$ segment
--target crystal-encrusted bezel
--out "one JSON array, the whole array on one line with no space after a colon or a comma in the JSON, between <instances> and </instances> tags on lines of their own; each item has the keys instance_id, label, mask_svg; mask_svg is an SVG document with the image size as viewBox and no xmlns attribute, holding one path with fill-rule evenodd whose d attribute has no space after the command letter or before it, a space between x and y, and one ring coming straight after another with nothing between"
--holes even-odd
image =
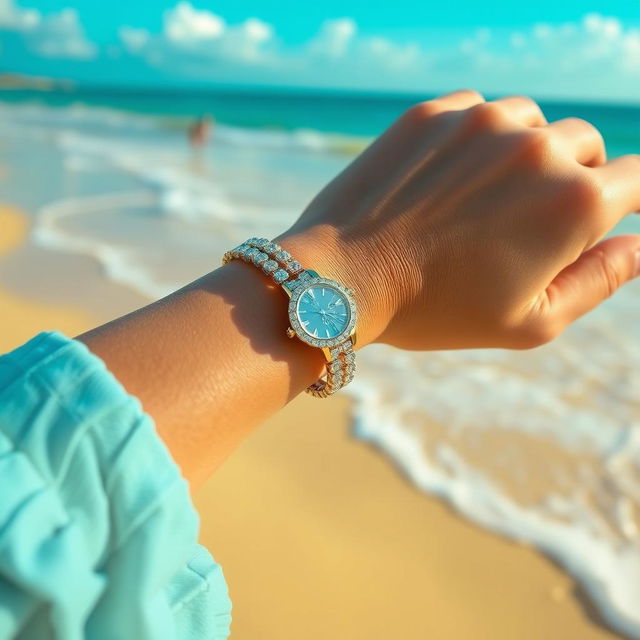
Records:
<instances>
[{"instance_id":1,"label":"crystal-encrusted bezel","mask_svg":"<svg viewBox=\"0 0 640 640\"><path fill-rule=\"evenodd\" d=\"M302 285L295 288L292 293L289 302L288 313L291 326L299 338L304 342L312 346L320 348L330 348L338 345L345 341L353 332L357 318L356 304L347 287L338 282L326 278L316 277L305 281ZM297 314L297 307L300 297L310 288L324 285L335 289L343 295L347 301L350 312L350 318L348 323L344 329L339 335L332 338L316 338L307 334L301 324Z\"/></svg>"}]
</instances>

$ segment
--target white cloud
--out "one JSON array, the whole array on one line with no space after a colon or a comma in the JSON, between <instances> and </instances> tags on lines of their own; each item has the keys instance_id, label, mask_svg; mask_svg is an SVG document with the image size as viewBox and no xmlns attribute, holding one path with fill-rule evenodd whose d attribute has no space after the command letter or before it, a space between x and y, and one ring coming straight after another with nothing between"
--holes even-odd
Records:
<instances>
[{"instance_id":1,"label":"white cloud","mask_svg":"<svg viewBox=\"0 0 640 640\"><path fill-rule=\"evenodd\" d=\"M619 36L622 31L622 26L618 18L606 17L596 13L590 13L585 16L583 20L583 24L587 32L597 36L601 36L609 39L613 39Z\"/></svg>"},{"instance_id":2,"label":"white cloud","mask_svg":"<svg viewBox=\"0 0 640 640\"><path fill-rule=\"evenodd\" d=\"M67 8L46 15L34 9L25 9L20 7L12 0L0 0L0 29L14 32L20 34L29 48L36 53L45 57L64 58L90 59L95 57L97 53L97 47L88 40L75 9Z\"/></svg>"},{"instance_id":3,"label":"white cloud","mask_svg":"<svg viewBox=\"0 0 640 640\"><path fill-rule=\"evenodd\" d=\"M40 13L33 9L23 9L15 5L14 0L0 0L0 28L9 30L24 31L35 28L41 19Z\"/></svg>"},{"instance_id":4,"label":"white cloud","mask_svg":"<svg viewBox=\"0 0 640 640\"><path fill-rule=\"evenodd\" d=\"M250 18L236 25L228 25L223 18L209 11L196 9L187 1L183 0L165 13L163 33L155 40L155 47L157 52L177 53L208 61L219 60L260 64L266 62L267 55L261 55L263 46L267 44L273 35L272 26L256 18Z\"/></svg>"},{"instance_id":5,"label":"white cloud","mask_svg":"<svg viewBox=\"0 0 640 640\"><path fill-rule=\"evenodd\" d=\"M250 18L238 24L230 25L222 17L207 10L196 9L190 2L184 0L164 13L162 32L153 35L145 29L123 26L119 31L119 38L124 47L129 53L142 56L153 66L183 66L197 74L216 69L216 63L264 66L272 63L268 48L275 32L271 25L256 18Z\"/></svg>"},{"instance_id":6,"label":"white cloud","mask_svg":"<svg viewBox=\"0 0 640 640\"><path fill-rule=\"evenodd\" d=\"M332 87L424 91L445 91L457 86L472 86L488 93L528 93L545 97L596 97L640 100L640 28L598 13L588 13L580 20L558 24L543 22L515 30L482 27L444 39L442 31L425 27L420 42L410 43L365 31L350 17L332 18L321 23L316 34L304 43L289 47L280 40L273 26L255 16L238 23L229 23L223 16L195 6L188 0L180 0L163 14L162 28L157 32L126 25L118 29L118 42L105 44L101 52L115 61L125 54L145 60L148 65L162 69L169 77L239 83L290 84ZM13 32L37 55L54 58L91 59L98 55L98 47L88 39L75 8L49 13L15 4L20 0L0 0L0 31Z\"/></svg>"},{"instance_id":7,"label":"white cloud","mask_svg":"<svg viewBox=\"0 0 640 640\"><path fill-rule=\"evenodd\" d=\"M256 18L250 18L239 24L228 28L221 39L219 53L227 59L246 63L261 64L269 64L273 63L273 57L265 48L270 42L274 34L273 26Z\"/></svg>"},{"instance_id":8,"label":"white cloud","mask_svg":"<svg viewBox=\"0 0 640 640\"><path fill-rule=\"evenodd\" d=\"M357 24L350 18L340 18L326 21L321 24L316 35L300 48L287 50L279 43L272 25L254 17L237 24L230 24L220 16L206 10L198 10L186 0L182 0L175 7L165 12L162 31L154 35L145 30L127 26L120 29L119 36L121 43L130 54L143 56L150 64L193 74L209 76L221 73L230 73L229 69L239 66L245 71L255 69L281 75L285 82L288 74L305 73L312 75L320 68L328 72L333 69L339 73L358 67L393 70L406 70L419 61L422 52L416 43L400 44L379 36L358 36Z\"/></svg>"},{"instance_id":9,"label":"white cloud","mask_svg":"<svg viewBox=\"0 0 640 640\"><path fill-rule=\"evenodd\" d=\"M57 13L51 14L39 21L37 29L29 35L33 49L46 57L92 59L96 54L96 47L86 38L77 13L74 9L67 8Z\"/></svg>"},{"instance_id":10,"label":"white cloud","mask_svg":"<svg viewBox=\"0 0 640 640\"><path fill-rule=\"evenodd\" d=\"M339 58L345 54L350 44L356 35L357 29L355 21L350 18L340 18L332 20L326 20L321 26L318 34L309 42L308 49L312 54L334 58Z\"/></svg>"},{"instance_id":11,"label":"white cloud","mask_svg":"<svg viewBox=\"0 0 640 640\"><path fill-rule=\"evenodd\" d=\"M535 25L533 29L533 35L537 38L541 40L545 40L545 39L549 38L552 33L552 28L549 24L541 23Z\"/></svg>"},{"instance_id":12,"label":"white cloud","mask_svg":"<svg viewBox=\"0 0 640 640\"><path fill-rule=\"evenodd\" d=\"M517 40L511 35L511 44L514 49L522 50L522 54L533 55L538 59L540 66L548 71L551 76L557 74L557 66L576 73L581 80L592 79L596 71L615 75L629 68L630 57L634 63L638 58L637 48L640 44L640 31L633 29L625 29L618 19L590 12L579 23L567 23L560 25L541 24L534 26L532 33L534 40L526 47L522 46L529 39L521 35ZM517 53L511 57L511 66L515 69L519 66L520 58Z\"/></svg>"},{"instance_id":13,"label":"white cloud","mask_svg":"<svg viewBox=\"0 0 640 640\"><path fill-rule=\"evenodd\" d=\"M317 34L308 42L303 51L289 54L297 57L298 61L307 67L320 62L327 67L332 68L337 64L340 69L358 67L394 70L407 69L420 57L420 49L416 43L399 44L385 37L359 35L356 22L350 18L339 18L324 21L320 26Z\"/></svg>"},{"instance_id":14,"label":"white cloud","mask_svg":"<svg viewBox=\"0 0 640 640\"><path fill-rule=\"evenodd\" d=\"M181 1L176 6L165 13L165 24L164 33L169 40L181 46L196 47L205 42L219 38L225 30L225 23L222 18L206 10L197 10L188 1Z\"/></svg>"},{"instance_id":15,"label":"white cloud","mask_svg":"<svg viewBox=\"0 0 640 640\"><path fill-rule=\"evenodd\" d=\"M273 34L273 30L272 26L256 18L250 18L240 25L241 32L249 39L257 43L266 41L266 40L270 39Z\"/></svg>"},{"instance_id":16,"label":"white cloud","mask_svg":"<svg viewBox=\"0 0 640 640\"><path fill-rule=\"evenodd\" d=\"M493 29L489 38L476 32L433 51L433 63L428 70L427 82L430 89L437 91L447 90L454 86L471 86L489 94L527 93L540 97L561 99L568 98L640 101L640 29L627 26L617 19L595 14L590 14L575 22L555 24L545 23L534 24L527 29Z\"/></svg>"},{"instance_id":17,"label":"white cloud","mask_svg":"<svg viewBox=\"0 0 640 640\"><path fill-rule=\"evenodd\" d=\"M479 28L445 39L441 30L425 28L421 40L416 43L401 42L387 36L363 31L351 17L329 19L319 25L317 33L305 43L289 47L279 39L273 26L255 16L234 24L214 12L199 8L187 0L180 0L164 13L161 30L156 31L125 25L118 30L118 44L107 43L101 51L115 61L125 52L176 78L240 83L291 84L333 87L426 91L444 91L456 86L472 86L488 93L528 93L548 97L608 97L640 100L640 27L625 24L616 18L590 12L580 20L558 24L540 23L510 31L504 27ZM53 58L93 59L99 51L88 39L76 10L69 8L52 13L20 7L17 0L0 0L0 30L16 33L33 53Z\"/></svg>"},{"instance_id":18,"label":"white cloud","mask_svg":"<svg viewBox=\"0 0 640 640\"><path fill-rule=\"evenodd\" d=\"M622 41L621 46L624 54L623 67L629 71L636 71L640 72L640 29L627 32Z\"/></svg>"},{"instance_id":19,"label":"white cloud","mask_svg":"<svg viewBox=\"0 0 640 640\"><path fill-rule=\"evenodd\" d=\"M419 46L415 43L403 44L397 44L387 38L379 37L371 37L363 40L361 48L362 55L361 60L364 65L378 64L382 68L386 68L396 70L407 70L419 63L422 53ZM427 62L425 58L422 62L422 68L425 68Z\"/></svg>"},{"instance_id":20,"label":"white cloud","mask_svg":"<svg viewBox=\"0 0 640 640\"><path fill-rule=\"evenodd\" d=\"M149 42L151 38L151 35L149 31L145 29L138 29L128 26L124 26L119 29L119 37L124 45L126 50L132 53L136 53L142 50Z\"/></svg>"},{"instance_id":21,"label":"white cloud","mask_svg":"<svg viewBox=\"0 0 640 640\"><path fill-rule=\"evenodd\" d=\"M234 25L212 12L196 8L187 0L183 0L165 13L162 30L154 35L143 29L122 27L119 39L129 53L144 57L148 63L180 76L235 82L257 82L271 84L309 84L317 86L428 91L443 91L455 86L472 86L488 93L530 93L545 97L623 97L640 99L640 29L627 27L616 18L590 13L578 21L558 24L540 23L515 30L482 27L443 42L442 34L426 28L421 43L400 42L378 34L363 33L354 20L346 17L327 20L320 25L317 33L304 44L288 48L278 38L272 25L253 17ZM431 36L437 45L430 45Z\"/></svg>"}]
</instances>

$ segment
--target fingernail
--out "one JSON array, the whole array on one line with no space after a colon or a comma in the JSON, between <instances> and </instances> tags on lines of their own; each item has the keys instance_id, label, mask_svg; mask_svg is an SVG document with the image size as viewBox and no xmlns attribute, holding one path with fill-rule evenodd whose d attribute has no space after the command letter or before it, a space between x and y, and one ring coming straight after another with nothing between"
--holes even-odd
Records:
<instances>
[{"instance_id":1,"label":"fingernail","mask_svg":"<svg viewBox=\"0 0 640 640\"><path fill-rule=\"evenodd\" d=\"M640 276L640 246L637 250L636 248L635 257L635 264L634 277L636 277Z\"/></svg>"}]
</instances>

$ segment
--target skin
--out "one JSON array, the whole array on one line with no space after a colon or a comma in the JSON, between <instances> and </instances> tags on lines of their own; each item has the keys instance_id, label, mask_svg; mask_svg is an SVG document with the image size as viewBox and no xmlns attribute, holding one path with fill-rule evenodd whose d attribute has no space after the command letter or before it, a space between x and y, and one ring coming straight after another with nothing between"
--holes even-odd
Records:
<instances>
[{"instance_id":1,"label":"skin","mask_svg":"<svg viewBox=\"0 0 640 640\"><path fill-rule=\"evenodd\" d=\"M556 337L569 324L602 302L640 271L640 234L601 239L624 215L640 208L640 156L630 155L608 163L601 134L589 123L574 118L548 124L536 103L527 97L511 97L488 103L475 91L460 91L414 106L321 192L292 227L276 239L304 265L353 289L359 310L358 349L376 341L418 350L496 347L519 349L536 347ZM324 361L319 351L287 336L286 295L256 268L236 261L218 269L160 301L79 337L142 403L192 487L197 487L256 426L284 405L320 376Z\"/></svg>"}]
</instances>

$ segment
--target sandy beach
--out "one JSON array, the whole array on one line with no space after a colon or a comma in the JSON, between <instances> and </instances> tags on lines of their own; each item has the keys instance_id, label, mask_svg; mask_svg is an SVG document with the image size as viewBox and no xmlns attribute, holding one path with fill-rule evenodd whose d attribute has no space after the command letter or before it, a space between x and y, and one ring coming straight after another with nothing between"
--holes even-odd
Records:
<instances>
[{"instance_id":1,"label":"sandy beach","mask_svg":"<svg viewBox=\"0 0 640 640\"><path fill-rule=\"evenodd\" d=\"M389 462L350 436L349 399L345 395L323 403L302 396L253 435L200 492L196 501L202 520L202 541L223 565L234 603L233 638L238 640L363 639L514 640L538 639L591 640L620 637L599 625L591 607L582 600L572 579L532 548L503 540L462 520L445 505L416 491ZM27 245L28 219L9 207L0 209L0 309L2 313L1 351L6 351L41 330L57 329L73 335L143 303L138 295L102 279L98 265L88 258L73 258Z\"/></svg>"},{"instance_id":2,"label":"sandy beach","mask_svg":"<svg viewBox=\"0 0 640 640\"><path fill-rule=\"evenodd\" d=\"M68 335L74 335L94 323L94 317L87 311L81 308L70 309L63 305L49 304L40 300L29 299L9 293L0 284L0 306L2 322L2 330L0 334L0 351L4 352L25 341L36 333L44 329L60 330ZM11 256L14 248L22 245L26 237L28 229L28 220L15 210L0 205L0 254L5 265L7 257Z\"/></svg>"}]
</instances>

